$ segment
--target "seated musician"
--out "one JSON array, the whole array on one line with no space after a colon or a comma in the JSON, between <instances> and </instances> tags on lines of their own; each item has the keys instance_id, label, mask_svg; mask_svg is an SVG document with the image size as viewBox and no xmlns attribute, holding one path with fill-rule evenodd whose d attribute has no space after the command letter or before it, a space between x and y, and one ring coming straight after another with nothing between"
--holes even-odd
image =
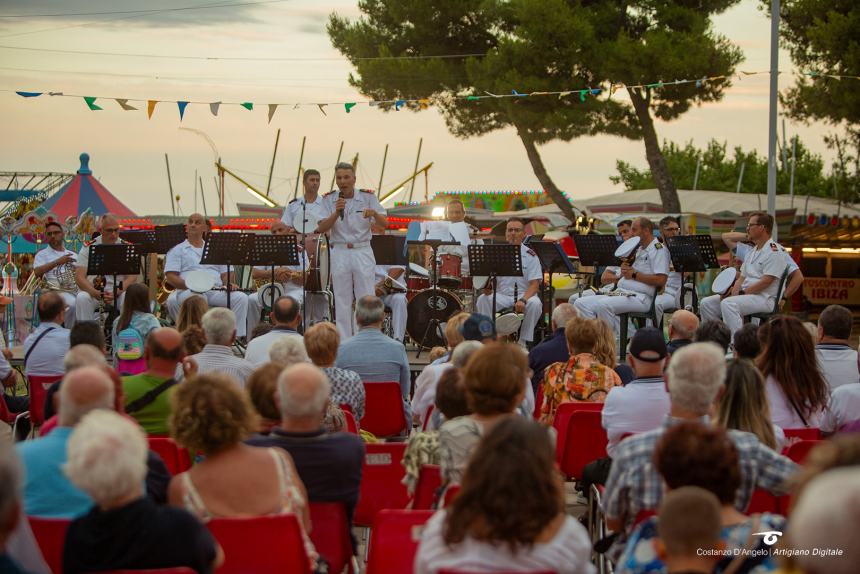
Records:
<instances>
[{"instance_id":1,"label":"seated musician","mask_svg":"<svg viewBox=\"0 0 860 574\"><path fill-rule=\"evenodd\" d=\"M228 282L230 286L230 307L236 315L237 338L241 339L246 336L248 297L228 276L227 265L201 264L205 242L204 235L209 227L202 214L194 213L188 217L186 227L187 239L174 247L167 253L164 266L165 280L175 288L167 300L167 308L172 320L176 320L180 306L184 300L196 293L187 288L185 280L189 272L199 270L205 271L212 276L214 288L200 295L205 296L210 307L227 307L227 291L218 288Z\"/></svg>"},{"instance_id":2,"label":"seated musician","mask_svg":"<svg viewBox=\"0 0 860 574\"><path fill-rule=\"evenodd\" d=\"M680 299L680 293L683 281L682 273L674 270L672 263L670 254L670 268L667 281L664 287L663 293L658 295L655 301L656 318L659 324L664 312L671 311L678 309L683 305ZM668 247L668 238L675 237L680 234L680 224L678 219L672 216L666 216L660 220L659 225L662 240L665 247Z\"/></svg>"},{"instance_id":3,"label":"seated musician","mask_svg":"<svg viewBox=\"0 0 860 574\"><path fill-rule=\"evenodd\" d=\"M597 267L596 272L600 273L599 281L600 287L598 291L591 287L587 288L580 293L576 293L570 296L568 302L572 304L581 296L589 296L598 293L604 294L612 291L621 277L620 267L616 266L608 266L602 269ZM616 237L620 245L632 236L631 230L632 220L626 219L619 222L616 226L617 232Z\"/></svg>"},{"instance_id":4,"label":"seated musician","mask_svg":"<svg viewBox=\"0 0 860 574\"><path fill-rule=\"evenodd\" d=\"M757 212L750 215L747 229L749 238L754 244L754 249L745 256L739 275L727 296L717 294L704 298L699 305L703 321L722 319L733 335L743 324L743 317L755 313L763 313L772 311L774 307L774 300L778 295L780 279L787 268L786 254L783 248L771 238L774 220L769 214Z\"/></svg>"},{"instance_id":5,"label":"seated musician","mask_svg":"<svg viewBox=\"0 0 860 574\"><path fill-rule=\"evenodd\" d=\"M457 256L461 258L461 270L463 277L467 276L469 272L468 259L468 247L463 245L443 245L438 248L437 252L439 256L448 254ZM464 205L462 201L458 199L450 199L445 206L445 219L451 224L465 222L466 217L466 213ZM470 224L466 223L470 237L476 234L480 231ZM483 244L483 239L472 239L470 243L477 244ZM428 260L428 270L431 264ZM456 239L452 234L451 239ZM428 246L428 256L430 252Z\"/></svg>"},{"instance_id":6,"label":"seated musician","mask_svg":"<svg viewBox=\"0 0 860 574\"><path fill-rule=\"evenodd\" d=\"M394 265L375 265L375 294L382 299L386 307L391 308L392 326L392 335L394 339L403 342L405 335L407 320L407 301L405 292L387 289L384 281L389 277L402 283L405 275L405 267Z\"/></svg>"},{"instance_id":7,"label":"seated musician","mask_svg":"<svg viewBox=\"0 0 860 574\"><path fill-rule=\"evenodd\" d=\"M98 320L97 313L99 298L103 300L105 306L112 305L115 299L113 275L105 277L103 290L98 289L94 284L95 276L87 276L90 249L90 245L108 245L126 243L119 238L119 224L115 215L107 213L102 216L99 223L100 235L90 244L83 247L78 254L76 263L75 278L79 291L76 297L75 313L77 321ZM117 295L117 308L121 308L124 298L124 289L138 280L138 275L116 275Z\"/></svg>"},{"instance_id":8,"label":"seated musician","mask_svg":"<svg viewBox=\"0 0 860 574\"><path fill-rule=\"evenodd\" d=\"M640 243L632 262L623 262L620 268L621 278L618 283L618 288L610 293L576 299L574 305L580 316L588 319L601 318L617 333L621 330L618 314L628 312L647 312L658 289L665 285L668 278L670 257L668 250L654 235L654 223L646 217L639 217L633 221L632 234L640 237Z\"/></svg>"},{"instance_id":9,"label":"seated musician","mask_svg":"<svg viewBox=\"0 0 860 574\"><path fill-rule=\"evenodd\" d=\"M52 221L45 224L45 233L48 243L48 247L37 252L33 262L33 270L36 277L42 280L43 285L42 290L56 290L68 308L65 315L65 327L70 329L75 321L75 313L77 286L75 279L75 265L76 253L66 248L64 242L64 229L60 223Z\"/></svg>"},{"instance_id":10,"label":"seated musician","mask_svg":"<svg viewBox=\"0 0 860 574\"><path fill-rule=\"evenodd\" d=\"M524 347L533 341L534 331L542 313L542 304L537 295L543 275L539 259L533 251L522 244L525 234L525 223L522 219L514 217L507 220L506 228L506 239L509 244L520 246L522 262L522 276L514 277L497 277L496 310L492 309L493 305L492 285L488 283L483 294L479 296L476 305L478 313L492 317L495 311L513 306L516 313L525 315L520 330L519 344Z\"/></svg>"}]
</instances>

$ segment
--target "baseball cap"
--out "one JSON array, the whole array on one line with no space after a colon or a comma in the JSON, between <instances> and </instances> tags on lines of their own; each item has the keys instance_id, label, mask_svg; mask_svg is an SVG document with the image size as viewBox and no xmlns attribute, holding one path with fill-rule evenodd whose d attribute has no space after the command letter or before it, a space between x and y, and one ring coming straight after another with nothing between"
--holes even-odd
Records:
<instances>
[{"instance_id":1,"label":"baseball cap","mask_svg":"<svg viewBox=\"0 0 860 574\"><path fill-rule=\"evenodd\" d=\"M646 327L637 330L632 339L629 347L629 351L632 356L639 360L647 362L657 362L667 357L667 347L662 332L654 327ZM643 357L642 353L649 352L656 353L656 357L650 356Z\"/></svg>"},{"instance_id":2,"label":"baseball cap","mask_svg":"<svg viewBox=\"0 0 860 574\"><path fill-rule=\"evenodd\" d=\"M460 328L460 332L463 336L464 340L481 341L485 338L491 337L496 338L496 331L495 326L491 318L483 314L473 313L469 317Z\"/></svg>"}]
</instances>

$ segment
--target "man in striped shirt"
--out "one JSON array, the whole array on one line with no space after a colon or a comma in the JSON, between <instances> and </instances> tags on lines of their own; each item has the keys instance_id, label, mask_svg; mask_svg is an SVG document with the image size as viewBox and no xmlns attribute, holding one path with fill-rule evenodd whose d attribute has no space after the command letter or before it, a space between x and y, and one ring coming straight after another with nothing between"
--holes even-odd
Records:
<instances>
[{"instance_id":1,"label":"man in striped shirt","mask_svg":"<svg viewBox=\"0 0 860 574\"><path fill-rule=\"evenodd\" d=\"M208 310L202 319L202 327L206 337L207 343L201 352L192 356L198 366L198 373L217 372L229 375L235 378L238 384L243 387L247 379L255 369L254 365L243 358L236 356L231 349L236 337L236 316L232 310L220 307L215 307Z\"/></svg>"}]
</instances>

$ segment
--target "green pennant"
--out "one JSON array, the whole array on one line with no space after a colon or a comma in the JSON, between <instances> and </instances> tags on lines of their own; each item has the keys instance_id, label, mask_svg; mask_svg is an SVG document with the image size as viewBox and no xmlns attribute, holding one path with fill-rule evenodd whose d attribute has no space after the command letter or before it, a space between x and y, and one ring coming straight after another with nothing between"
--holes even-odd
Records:
<instances>
[{"instance_id":1,"label":"green pennant","mask_svg":"<svg viewBox=\"0 0 860 574\"><path fill-rule=\"evenodd\" d=\"M344 104L344 105L346 113L350 113L351 109L357 104L354 102L348 102Z\"/></svg>"},{"instance_id":2,"label":"green pennant","mask_svg":"<svg viewBox=\"0 0 860 574\"><path fill-rule=\"evenodd\" d=\"M97 110L101 110L103 109L99 106L95 104L97 97L85 97L82 99L84 99L86 103L90 110L97 111Z\"/></svg>"},{"instance_id":3,"label":"green pennant","mask_svg":"<svg viewBox=\"0 0 860 574\"><path fill-rule=\"evenodd\" d=\"M586 94L588 93L588 90L580 90L579 93L579 97L581 102L585 102L586 98Z\"/></svg>"},{"instance_id":4,"label":"green pennant","mask_svg":"<svg viewBox=\"0 0 860 574\"><path fill-rule=\"evenodd\" d=\"M248 110L253 110L253 106L254 106L253 102L243 102L245 103L241 103L240 105Z\"/></svg>"},{"instance_id":5,"label":"green pennant","mask_svg":"<svg viewBox=\"0 0 860 574\"><path fill-rule=\"evenodd\" d=\"M478 100L480 99L479 96L478 96L471 95L466 97L467 100L472 101Z\"/></svg>"}]
</instances>

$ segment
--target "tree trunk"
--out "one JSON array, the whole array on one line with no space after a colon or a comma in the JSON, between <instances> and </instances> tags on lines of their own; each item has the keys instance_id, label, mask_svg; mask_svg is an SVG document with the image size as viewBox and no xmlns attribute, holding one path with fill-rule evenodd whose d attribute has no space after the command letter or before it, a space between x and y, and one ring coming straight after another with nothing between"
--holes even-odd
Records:
<instances>
[{"instance_id":1,"label":"tree trunk","mask_svg":"<svg viewBox=\"0 0 860 574\"><path fill-rule=\"evenodd\" d=\"M541 158L535 143L532 138L525 129L518 129L518 134L525 148L534 172L545 192L561 210L563 215L569 219L571 223L575 222L577 216L572 206L562 192L551 179Z\"/></svg>"},{"instance_id":2,"label":"tree trunk","mask_svg":"<svg viewBox=\"0 0 860 574\"><path fill-rule=\"evenodd\" d=\"M630 90L629 94L641 128L646 150L646 156L652 176L658 189L663 205L664 211L668 213L681 213L681 208L679 199L675 185L661 150L653 121L650 115L650 95L643 96L639 90Z\"/></svg>"}]
</instances>

